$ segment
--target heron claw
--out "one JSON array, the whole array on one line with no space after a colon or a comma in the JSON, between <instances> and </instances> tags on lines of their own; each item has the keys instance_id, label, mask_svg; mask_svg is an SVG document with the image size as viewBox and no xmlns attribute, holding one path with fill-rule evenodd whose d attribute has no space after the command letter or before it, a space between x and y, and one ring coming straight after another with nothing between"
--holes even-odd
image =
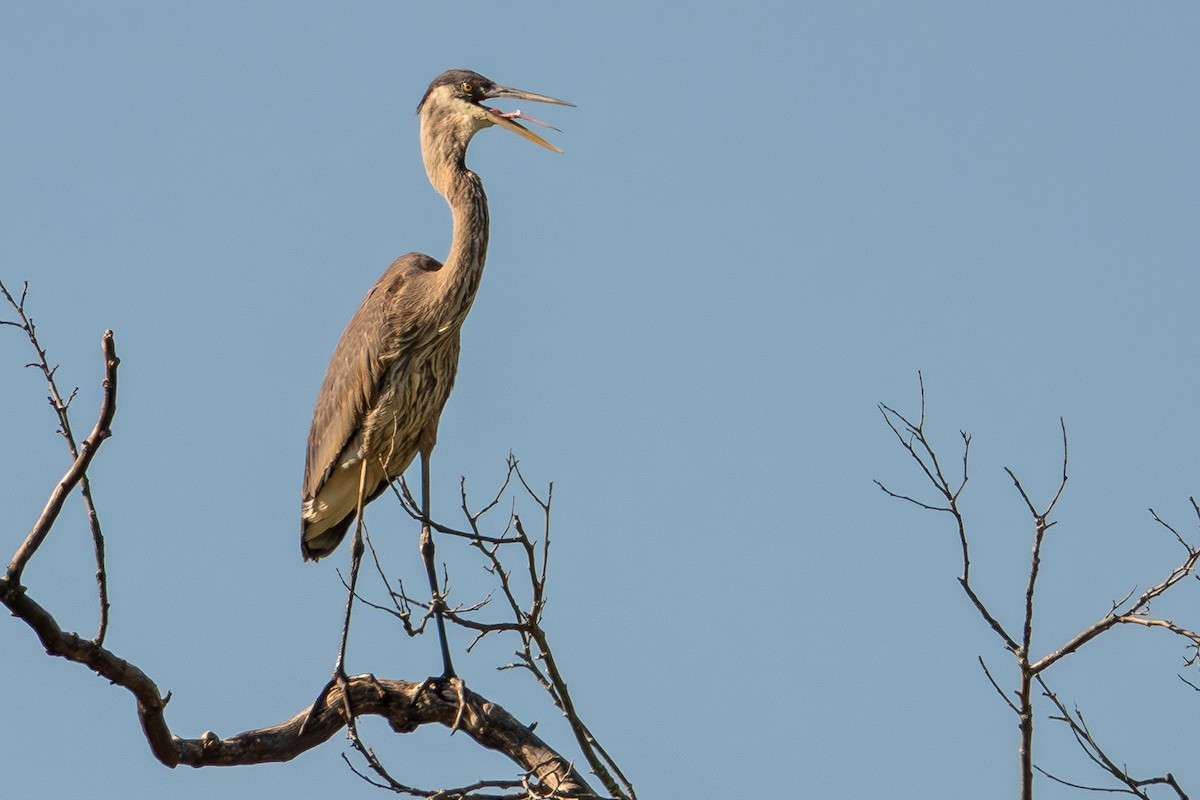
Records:
<instances>
[{"instance_id":1,"label":"heron claw","mask_svg":"<svg viewBox=\"0 0 1200 800\"><path fill-rule=\"evenodd\" d=\"M450 727L452 736L459 729L466 709L465 684L460 678L453 674L437 677L428 677L418 686L414 699L415 703L425 691L439 694L443 688L449 688L453 690L457 704L456 714Z\"/></svg>"},{"instance_id":2,"label":"heron claw","mask_svg":"<svg viewBox=\"0 0 1200 800\"><path fill-rule=\"evenodd\" d=\"M336 686L341 689L341 698L347 721L352 725L354 719L349 698L349 679L344 670L340 669L335 671L307 712L298 732L298 736L302 737L318 714L327 707L327 699L331 690Z\"/></svg>"}]
</instances>

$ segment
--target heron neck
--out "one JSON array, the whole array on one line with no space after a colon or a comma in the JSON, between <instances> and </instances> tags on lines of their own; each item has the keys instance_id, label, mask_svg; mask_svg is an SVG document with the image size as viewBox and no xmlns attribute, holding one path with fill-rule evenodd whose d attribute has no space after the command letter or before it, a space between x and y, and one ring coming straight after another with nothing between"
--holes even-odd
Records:
<instances>
[{"instance_id":1,"label":"heron neck","mask_svg":"<svg viewBox=\"0 0 1200 800\"><path fill-rule=\"evenodd\" d=\"M451 247L445 264L446 280L455 285L463 285L465 292L464 304L468 306L473 298L484 266L489 235L489 217L487 201L481 181L477 175L464 167L456 176L445 196L452 210L453 230Z\"/></svg>"},{"instance_id":2,"label":"heron neck","mask_svg":"<svg viewBox=\"0 0 1200 800\"><path fill-rule=\"evenodd\" d=\"M488 242L489 220L487 200L480 178L465 166L465 154L467 141L453 142L458 146L429 148L425 150L427 171L434 188L445 197L452 211L453 225L452 243L443 268L439 272L439 278L448 297L447 307L457 319L447 321L461 323L474 298L482 274Z\"/></svg>"}]
</instances>

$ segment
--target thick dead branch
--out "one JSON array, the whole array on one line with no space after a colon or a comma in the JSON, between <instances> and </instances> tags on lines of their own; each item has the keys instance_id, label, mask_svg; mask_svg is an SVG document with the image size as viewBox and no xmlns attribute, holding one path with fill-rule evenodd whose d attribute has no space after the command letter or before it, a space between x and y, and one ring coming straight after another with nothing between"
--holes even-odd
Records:
<instances>
[{"instance_id":1,"label":"thick dead branch","mask_svg":"<svg viewBox=\"0 0 1200 800\"><path fill-rule=\"evenodd\" d=\"M0 578L0 601L35 631L48 654L86 665L107 681L125 688L135 697L141 725L155 757L166 766L232 766L287 761L335 736L346 724L340 687L332 690L323 709L315 714L301 737L300 728L309 710L302 710L289 720L275 726L249 731L224 739L209 731L194 740L173 736L163 714L170 697L161 695L154 681L136 666L91 641L61 630L50 613L29 597L22 588ZM464 688L464 706L458 728L485 747L507 755L535 777L540 786L563 795L590 793L590 789L572 765L500 706ZM457 694L430 691L424 682L378 680L369 674L352 677L349 683L350 702L356 713L382 716L397 733L409 733L426 724L453 725L460 710Z\"/></svg>"}]
</instances>

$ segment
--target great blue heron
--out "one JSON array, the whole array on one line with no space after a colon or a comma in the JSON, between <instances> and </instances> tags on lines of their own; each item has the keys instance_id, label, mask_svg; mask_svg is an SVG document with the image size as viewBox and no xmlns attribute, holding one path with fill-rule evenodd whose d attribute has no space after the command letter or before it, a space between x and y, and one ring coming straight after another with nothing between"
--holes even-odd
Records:
<instances>
[{"instance_id":1,"label":"great blue heron","mask_svg":"<svg viewBox=\"0 0 1200 800\"><path fill-rule=\"evenodd\" d=\"M452 389L460 348L460 329L474 299L483 269L488 239L488 207L480 178L465 166L465 153L474 133L496 124L557 152L561 151L514 120L536 121L518 111L505 113L482 104L488 98L509 98L570 106L567 101L502 86L470 70L449 70L433 80L418 106L422 155L430 183L450 204L453 217L452 243L445 264L418 252L398 257L368 293L337 342L317 401L309 437L303 492L301 550L305 559L318 560L334 551L355 521L346 611L334 679L343 678L346 642L357 574L363 550L361 518L363 507L384 492L420 453L421 459L421 550L432 593L431 605L439 632L445 678L454 677L443 619L429 521L429 458L436 441L440 414Z\"/></svg>"}]
</instances>

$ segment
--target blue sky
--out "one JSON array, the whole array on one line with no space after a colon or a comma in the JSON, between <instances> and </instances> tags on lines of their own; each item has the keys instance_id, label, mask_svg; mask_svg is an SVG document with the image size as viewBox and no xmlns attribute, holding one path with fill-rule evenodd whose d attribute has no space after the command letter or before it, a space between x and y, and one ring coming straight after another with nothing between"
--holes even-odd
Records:
<instances>
[{"instance_id":1,"label":"blue sky","mask_svg":"<svg viewBox=\"0 0 1200 800\"><path fill-rule=\"evenodd\" d=\"M396 256L415 249L445 258L450 216L422 173L414 109L431 77L454 66L579 104L532 112L559 128L560 157L497 129L480 134L468 157L492 200L492 247L433 464L435 514L453 521L460 475L485 495L500 479L510 449L535 483L556 483L550 633L585 717L646 798L774 795L934 797L1009 796L1016 788L1016 724L976 665L981 654L1004 676L1007 658L957 588L957 546L947 521L883 497L872 478L911 493L924 489L877 415L879 400L915 412L918 369L926 376L931 433L952 459L960 427L974 434L972 480L965 496L979 588L1007 622L1017 624L1031 529L1002 466L1013 467L1036 497L1050 498L1059 473L1059 416L1071 437L1071 479L1045 556L1037 649L1045 651L1104 614L1112 601L1161 579L1182 554L1145 512L1148 506L1200 540L1187 498L1199 490L1196 362L1200 186L1200 12L1190 5L1109 3L493 4L125 3L107 6L5 4L0 20L0 278L31 284L30 306L66 386L80 385L75 425L91 426L100 376L98 337L111 327L123 362L117 426L91 473L108 540L113 619L108 643L174 693L167 718L178 735L229 734L282 721L312 700L334 657L345 552L316 566L300 563L296 543L304 445L316 392L336 338L370 285ZM60 797L85 782L97 798L369 794L340 762L338 740L285 766L168 771L150 757L128 697L77 666L45 658L30 632L12 620L0 626L0 669L10 698L0 733L7 787L14 796ZM1183 648L1161 634L1118 630L1047 676L1134 770L1200 784L1191 739L1200 699L1177 679ZM0 334L0 530L14 551L67 462L23 340ZM95 627L87 533L76 505L26 575L29 591L72 630ZM399 738L368 722L368 739L410 784L449 785L509 772L508 765L439 730ZM363 615L354 629L349 670L414 680L437 670L437 646ZM469 685L553 731L556 713L516 675L492 671L507 654L499 645L458 663ZM395 574L421 580L415 528L383 500L367 516ZM1042 713L1035 760L1079 781L1099 780ZM463 601L478 588L470 552L442 546ZM1200 626L1192 588L1154 610Z\"/></svg>"}]
</instances>

